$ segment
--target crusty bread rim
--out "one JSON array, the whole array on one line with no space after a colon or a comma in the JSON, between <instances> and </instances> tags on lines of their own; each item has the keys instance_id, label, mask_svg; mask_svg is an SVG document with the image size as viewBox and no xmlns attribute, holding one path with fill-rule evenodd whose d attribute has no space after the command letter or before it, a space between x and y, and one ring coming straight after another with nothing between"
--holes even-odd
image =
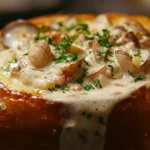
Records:
<instances>
[{"instance_id":1,"label":"crusty bread rim","mask_svg":"<svg viewBox=\"0 0 150 150\"><path fill-rule=\"evenodd\" d=\"M139 21L146 29L150 31L150 17L145 16L141 15L132 15L128 14L112 13L107 13L105 14L53 14L45 15L37 17L36 17L29 19L30 22L38 26L43 25L41 24L46 24L50 22L61 21L63 21L68 18L73 17L77 18L81 20L93 20L99 15L106 15L111 23L114 24L116 23L123 18L132 19Z\"/></svg>"}]
</instances>

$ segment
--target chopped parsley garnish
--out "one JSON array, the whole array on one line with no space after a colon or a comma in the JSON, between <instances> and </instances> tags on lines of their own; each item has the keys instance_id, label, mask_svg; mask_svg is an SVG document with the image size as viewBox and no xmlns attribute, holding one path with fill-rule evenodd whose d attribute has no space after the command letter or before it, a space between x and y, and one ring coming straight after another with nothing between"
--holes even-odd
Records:
<instances>
[{"instance_id":1,"label":"chopped parsley garnish","mask_svg":"<svg viewBox=\"0 0 150 150\"><path fill-rule=\"evenodd\" d=\"M56 46L54 45L56 44L54 44L52 39L50 37L46 36L41 36L41 32L43 32L45 28L43 25L42 27L37 30L37 35L36 33L35 41L42 40L43 40L49 44L52 45Z\"/></svg>"},{"instance_id":2,"label":"chopped parsley garnish","mask_svg":"<svg viewBox=\"0 0 150 150\"><path fill-rule=\"evenodd\" d=\"M101 30L103 31L103 35L105 36L109 36L110 32L109 30L105 29Z\"/></svg>"},{"instance_id":3,"label":"chopped parsley garnish","mask_svg":"<svg viewBox=\"0 0 150 150\"><path fill-rule=\"evenodd\" d=\"M72 42L70 41L68 36L65 36L62 40L60 44L59 45L60 48L66 49Z\"/></svg>"},{"instance_id":4,"label":"chopped parsley garnish","mask_svg":"<svg viewBox=\"0 0 150 150\"><path fill-rule=\"evenodd\" d=\"M134 56L137 57L141 57L141 52L142 51L138 50L136 52L135 50Z\"/></svg>"},{"instance_id":5,"label":"chopped parsley garnish","mask_svg":"<svg viewBox=\"0 0 150 150\"><path fill-rule=\"evenodd\" d=\"M146 80L147 78L143 76L139 76L135 78L134 81L136 82Z\"/></svg>"},{"instance_id":6,"label":"chopped parsley garnish","mask_svg":"<svg viewBox=\"0 0 150 150\"><path fill-rule=\"evenodd\" d=\"M99 116L98 119L99 124L104 125L106 124L104 118L105 117Z\"/></svg>"},{"instance_id":7,"label":"chopped parsley garnish","mask_svg":"<svg viewBox=\"0 0 150 150\"><path fill-rule=\"evenodd\" d=\"M72 26L66 28L66 31L70 31L74 29L76 26L77 25L72 24L74 25L70 25Z\"/></svg>"},{"instance_id":8,"label":"chopped parsley garnish","mask_svg":"<svg viewBox=\"0 0 150 150\"><path fill-rule=\"evenodd\" d=\"M53 92L57 90L54 88L48 88L49 91L53 93Z\"/></svg>"},{"instance_id":9,"label":"chopped parsley garnish","mask_svg":"<svg viewBox=\"0 0 150 150\"><path fill-rule=\"evenodd\" d=\"M98 88L102 88L102 86L99 79L95 79L93 82L95 87Z\"/></svg>"},{"instance_id":10,"label":"chopped parsley garnish","mask_svg":"<svg viewBox=\"0 0 150 150\"><path fill-rule=\"evenodd\" d=\"M113 66L109 64L108 67L111 69L111 73L113 77L114 75L114 67Z\"/></svg>"},{"instance_id":11,"label":"chopped parsley garnish","mask_svg":"<svg viewBox=\"0 0 150 150\"><path fill-rule=\"evenodd\" d=\"M98 88L102 88L102 86L99 79L95 79L93 82L93 85L89 84L86 85L82 85L83 89L87 91Z\"/></svg>"},{"instance_id":12,"label":"chopped parsley garnish","mask_svg":"<svg viewBox=\"0 0 150 150\"><path fill-rule=\"evenodd\" d=\"M75 36L71 38L70 38L67 36L65 36L61 41L59 45L54 49L57 50L66 50L67 47L72 44L75 39Z\"/></svg>"},{"instance_id":13,"label":"chopped parsley garnish","mask_svg":"<svg viewBox=\"0 0 150 150\"><path fill-rule=\"evenodd\" d=\"M63 53L59 55L61 56L59 56L54 59L56 62L57 63L62 63L63 62L68 63L72 61L76 61L78 58L78 54L76 53L70 53L63 52Z\"/></svg>"},{"instance_id":14,"label":"chopped parsley garnish","mask_svg":"<svg viewBox=\"0 0 150 150\"><path fill-rule=\"evenodd\" d=\"M88 24L81 22L83 21L78 21L77 26L77 31L88 31Z\"/></svg>"},{"instance_id":15,"label":"chopped parsley garnish","mask_svg":"<svg viewBox=\"0 0 150 150\"><path fill-rule=\"evenodd\" d=\"M28 52L27 52L23 54L23 56L27 56L28 54Z\"/></svg>"},{"instance_id":16,"label":"chopped parsley garnish","mask_svg":"<svg viewBox=\"0 0 150 150\"><path fill-rule=\"evenodd\" d=\"M63 94L64 93L70 90L70 87L67 85L59 86L61 85L54 85L56 86L52 88L48 88L49 91L53 93L55 91L62 90Z\"/></svg>"},{"instance_id":17,"label":"chopped parsley garnish","mask_svg":"<svg viewBox=\"0 0 150 150\"><path fill-rule=\"evenodd\" d=\"M78 135L81 140L81 141L83 144L87 143L87 138L84 134L80 133Z\"/></svg>"},{"instance_id":18,"label":"chopped parsley garnish","mask_svg":"<svg viewBox=\"0 0 150 150\"><path fill-rule=\"evenodd\" d=\"M38 29L36 34L35 41L39 40L40 38L41 31L42 32L43 32L45 28L43 25L42 27Z\"/></svg>"},{"instance_id":19,"label":"chopped parsley garnish","mask_svg":"<svg viewBox=\"0 0 150 150\"><path fill-rule=\"evenodd\" d=\"M70 90L70 87L67 85L63 85L65 86L61 86L60 88L63 92L64 94L65 92Z\"/></svg>"},{"instance_id":20,"label":"chopped parsley garnish","mask_svg":"<svg viewBox=\"0 0 150 150\"><path fill-rule=\"evenodd\" d=\"M92 35L85 35L85 38L88 40L93 40L94 38L94 36Z\"/></svg>"},{"instance_id":21,"label":"chopped parsley garnish","mask_svg":"<svg viewBox=\"0 0 150 150\"><path fill-rule=\"evenodd\" d=\"M128 71L128 74L134 78L134 82L143 81L147 79L146 77L142 76L137 76L136 78L135 74L134 76L132 72Z\"/></svg>"},{"instance_id":22,"label":"chopped parsley garnish","mask_svg":"<svg viewBox=\"0 0 150 150\"><path fill-rule=\"evenodd\" d=\"M83 88L87 91L92 90L90 89L94 89L95 88L91 85L84 85Z\"/></svg>"},{"instance_id":23,"label":"chopped parsley garnish","mask_svg":"<svg viewBox=\"0 0 150 150\"><path fill-rule=\"evenodd\" d=\"M133 72L129 71L128 70L128 74L133 77L135 77L133 74Z\"/></svg>"},{"instance_id":24,"label":"chopped parsley garnish","mask_svg":"<svg viewBox=\"0 0 150 150\"><path fill-rule=\"evenodd\" d=\"M88 66L91 66L89 62L84 59L84 63Z\"/></svg>"},{"instance_id":25,"label":"chopped parsley garnish","mask_svg":"<svg viewBox=\"0 0 150 150\"><path fill-rule=\"evenodd\" d=\"M17 63L17 59L15 57L14 62L15 63Z\"/></svg>"},{"instance_id":26,"label":"chopped parsley garnish","mask_svg":"<svg viewBox=\"0 0 150 150\"><path fill-rule=\"evenodd\" d=\"M109 57L113 57L113 52L112 52L108 50L105 54L105 60L109 61L110 62L114 62L112 59L111 61Z\"/></svg>"},{"instance_id":27,"label":"chopped parsley garnish","mask_svg":"<svg viewBox=\"0 0 150 150\"><path fill-rule=\"evenodd\" d=\"M80 79L77 80L77 83L82 84L83 82L84 77L88 74L87 68L86 70L84 67L83 72L80 78Z\"/></svg>"},{"instance_id":28,"label":"chopped parsley garnish","mask_svg":"<svg viewBox=\"0 0 150 150\"><path fill-rule=\"evenodd\" d=\"M109 41L110 34L109 36L110 31L106 29L104 29L102 30L103 34L104 35L101 35L98 33L95 34L99 37L98 43L99 42L100 45L107 48L111 48L112 46L112 45Z\"/></svg>"},{"instance_id":29,"label":"chopped parsley garnish","mask_svg":"<svg viewBox=\"0 0 150 150\"><path fill-rule=\"evenodd\" d=\"M92 118L92 114L90 113L83 112L82 115L86 117L87 119L91 119Z\"/></svg>"},{"instance_id":30,"label":"chopped parsley garnish","mask_svg":"<svg viewBox=\"0 0 150 150\"><path fill-rule=\"evenodd\" d=\"M100 51L96 53L99 54L97 55L104 57L105 57L105 52L104 51Z\"/></svg>"},{"instance_id":31,"label":"chopped parsley garnish","mask_svg":"<svg viewBox=\"0 0 150 150\"><path fill-rule=\"evenodd\" d=\"M0 71L1 70L8 72L10 71L10 65L6 66L8 67L0 67Z\"/></svg>"}]
</instances>

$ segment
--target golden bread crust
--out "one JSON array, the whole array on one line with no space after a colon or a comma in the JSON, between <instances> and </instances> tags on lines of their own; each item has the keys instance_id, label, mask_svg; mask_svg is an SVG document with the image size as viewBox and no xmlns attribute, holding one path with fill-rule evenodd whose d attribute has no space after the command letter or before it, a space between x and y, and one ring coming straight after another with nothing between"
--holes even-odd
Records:
<instances>
[{"instance_id":1,"label":"golden bread crust","mask_svg":"<svg viewBox=\"0 0 150 150\"><path fill-rule=\"evenodd\" d=\"M58 150L59 148L59 140L62 128L66 118L68 117L67 106L63 104L55 102L49 103L42 99L37 97L33 99L31 94L18 92L14 93L14 92L6 88L1 84L0 87L0 101L5 103L7 109L3 111L0 111L0 145L3 150L22 150L26 149L31 150L35 149L38 150L49 150L47 149ZM150 150L150 144L148 144L150 140L150 136L145 137L145 133L146 134L150 135L150 89L146 87L142 87L137 91L134 92L133 95L122 102L118 104L112 112L108 121L108 128L106 136L106 141L105 150ZM99 15L89 14L76 15L74 14L58 14L54 15L47 15L29 19L32 24L39 26L55 21L64 21L68 18L72 16L82 20L91 20L95 19ZM144 16L138 15L114 14L108 13L110 14L105 14L109 19L112 24L117 23L120 19L125 18L134 19L140 22L146 29L150 31L150 18ZM33 138L30 137L33 136Z\"/></svg>"},{"instance_id":2,"label":"golden bread crust","mask_svg":"<svg viewBox=\"0 0 150 150\"><path fill-rule=\"evenodd\" d=\"M81 20L86 20L84 21L88 20L91 21L89 20L93 20L99 15L97 14L78 14L80 15L74 14L57 14L53 15L54 14L50 15L46 15L42 16L29 19L30 22L38 26L43 25L41 24L46 24L50 22L59 21L57 22L61 21L65 21L67 18L74 17ZM139 21L144 27L150 31L150 18L145 16L139 15L130 15L126 14L112 13L109 13L105 14L100 14L102 15L106 15L111 23L115 24L116 23L123 18L132 19Z\"/></svg>"}]
</instances>

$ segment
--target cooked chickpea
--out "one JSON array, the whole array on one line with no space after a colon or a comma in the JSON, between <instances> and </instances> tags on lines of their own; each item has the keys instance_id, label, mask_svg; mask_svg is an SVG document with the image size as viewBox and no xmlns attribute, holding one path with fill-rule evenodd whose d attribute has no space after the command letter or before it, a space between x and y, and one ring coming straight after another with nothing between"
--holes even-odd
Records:
<instances>
[{"instance_id":1,"label":"cooked chickpea","mask_svg":"<svg viewBox=\"0 0 150 150\"><path fill-rule=\"evenodd\" d=\"M48 44L49 43L44 42L46 41L40 40L39 41L35 43L30 47L28 55L30 61L32 65L36 68L44 68L46 66L52 61L53 57L51 50Z\"/></svg>"}]
</instances>

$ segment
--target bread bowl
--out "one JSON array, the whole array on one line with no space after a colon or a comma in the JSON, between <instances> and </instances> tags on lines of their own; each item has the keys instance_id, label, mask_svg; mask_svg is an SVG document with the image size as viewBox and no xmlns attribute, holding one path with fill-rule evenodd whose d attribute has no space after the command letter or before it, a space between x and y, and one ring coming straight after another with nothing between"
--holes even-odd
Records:
<instances>
[{"instance_id":1,"label":"bread bowl","mask_svg":"<svg viewBox=\"0 0 150 150\"><path fill-rule=\"evenodd\" d=\"M0 141L1 149L6 150L30 150L34 149L41 150L103 150L150 150L150 109L149 66L149 53L150 47L149 43L150 23L150 18L138 15L110 14L95 15L91 14L75 15L58 15L50 15L34 18L27 21L23 20L19 20L8 24L1 30L0 73Z\"/></svg>"}]
</instances>

